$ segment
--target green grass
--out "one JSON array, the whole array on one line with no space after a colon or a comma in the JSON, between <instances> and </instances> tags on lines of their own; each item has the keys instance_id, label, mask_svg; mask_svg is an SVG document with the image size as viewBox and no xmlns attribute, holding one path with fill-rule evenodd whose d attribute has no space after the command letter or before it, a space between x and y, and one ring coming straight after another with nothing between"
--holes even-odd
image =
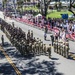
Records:
<instances>
[{"instance_id":1,"label":"green grass","mask_svg":"<svg viewBox=\"0 0 75 75\"><path fill-rule=\"evenodd\" d=\"M61 18L61 14L69 14L67 15L73 14L71 12L67 11L59 11L61 12L53 11L54 12L50 11L52 12L48 13L47 17L54 18Z\"/></svg>"}]
</instances>

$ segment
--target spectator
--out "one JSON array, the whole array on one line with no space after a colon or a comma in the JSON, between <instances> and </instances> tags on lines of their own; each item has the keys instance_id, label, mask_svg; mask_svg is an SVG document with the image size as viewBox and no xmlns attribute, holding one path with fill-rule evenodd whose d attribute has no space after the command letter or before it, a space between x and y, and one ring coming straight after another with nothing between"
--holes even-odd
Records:
<instances>
[{"instance_id":1,"label":"spectator","mask_svg":"<svg viewBox=\"0 0 75 75\"><path fill-rule=\"evenodd\" d=\"M64 28L63 27L60 33L60 41L62 42L66 42L67 41L66 38L66 33Z\"/></svg>"},{"instance_id":2,"label":"spectator","mask_svg":"<svg viewBox=\"0 0 75 75\"><path fill-rule=\"evenodd\" d=\"M53 35L49 36L51 37L52 46L53 46L54 40L54 36Z\"/></svg>"}]
</instances>

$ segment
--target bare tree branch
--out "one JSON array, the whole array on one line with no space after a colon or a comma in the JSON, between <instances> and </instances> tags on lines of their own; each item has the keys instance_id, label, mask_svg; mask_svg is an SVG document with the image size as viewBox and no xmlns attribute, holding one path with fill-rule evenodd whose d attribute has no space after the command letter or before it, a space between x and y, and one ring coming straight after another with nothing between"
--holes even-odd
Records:
<instances>
[{"instance_id":1,"label":"bare tree branch","mask_svg":"<svg viewBox=\"0 0 75 75\"><path fill-rule=\"evenodd\" d=\"M70 4L69 11L73 13L75 15L74 9L73 11L72 8L75 8L74 3L75 1L73 0L74 1L70 0Z\"/></svg>"},{"instance_id":2,"label":"bare tree branch","mask_svg":"<svg viewBox=\"0 0 75 75\"><path fill-rule=\"evenodd\" d=\"M74 4L75 0L72 1L74 2L71 2L71 4Z\"/></svg>"},{"instance_id":3,"label":"bare tree branch","mask_svg":"<svg viewBox=\"0 0 75 75\"><path fill-rule=\"evenodd\" d=\"M68 10L74 14L75 17L75 12L70 9Z\"/></svg>"}]
</instances>

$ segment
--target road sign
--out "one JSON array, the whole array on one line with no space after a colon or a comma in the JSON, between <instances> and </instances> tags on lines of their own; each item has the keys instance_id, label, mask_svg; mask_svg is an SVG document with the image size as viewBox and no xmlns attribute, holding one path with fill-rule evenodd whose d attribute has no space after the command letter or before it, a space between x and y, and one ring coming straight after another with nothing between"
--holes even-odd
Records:
<instances>
[{"instance_id":1,"label":"road sign","mask_svg":"<svg viewBox=\"0 0 75 75\"><path fill-rule=\"evenodd\" d=\"M68 14L61 14L62 18L64 19L68 19Z\"/></svg>"}]
</instances>

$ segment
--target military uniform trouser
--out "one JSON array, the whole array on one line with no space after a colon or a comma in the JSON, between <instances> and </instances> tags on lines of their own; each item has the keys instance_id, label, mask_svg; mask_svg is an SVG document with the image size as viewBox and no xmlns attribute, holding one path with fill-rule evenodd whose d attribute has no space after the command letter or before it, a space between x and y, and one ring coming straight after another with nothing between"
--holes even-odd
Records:
<instances>
[{"instance_id":1,"label":"military uniform trouser","mask_svg":"<svg viewBox=\"0 0 75 75\"><path fill-rule=\"evenodd\" d=\"M22 48L21 52L23 56L25 53L25 49L24 48L26 47L22 46Z\"/></svg>"},{"instance_id":2,"label":"military uniform trouser","mask_svg":"<svg viewBox=\"0 0 75 75\"><path fill-rule=\"evenodd\" d=\"M62 50L63 50L62 46L60 46L59 54L62 55Z\"/></svg>"},{"instance_id":3,"label":"military uniform trouser","mask_svg":"<svg viewBox=\"0 0 75 75\"><path fill-rule=\"evenodd\" d=\"M68 50L64 50L64 57L68 58L68 52L69 54Z\"/></svg>"},{"instance_id":4,"label":"military uniform trouser","mask_svg":"<svg viewBox=\"0 0 75 75\"><path fill-rule=\"evenodd\" d=\"M37 46L36 49L36 54L39 54L39 46Z\"/></svg>"},{"instance_id":5,"label":"military uniform trouser","mask_svg":"<svg viewBox=\"0 0 75 75\"><path fill-rule=\"evenodd\" d=\"M46 49L43 49L43 52L46 56Z\"/></svg>"},{"instance_id":6,"label":"military uniform trouser","mask_svg":"<svg viewBox=\"0 0 75 75\"><path fill-rule=\"evenodd\" d=\"M35 54L35 47L32 48L33 54Z\"/></svg>"},{"instance_id":7,"label":"military uniform trouser","mask_svg":"<svg viewBox=\"0 0 75 75\"><path fill-rule=\"evenodd\" d=\"M39 47L40 53L43 53L43 46L41 46Z\"/></svg>"},{"instance_id":8,"label":"military uniform trouser","mask_svg":"<svg viewBox=\"0 0 75 75\"><path fill-rule=\"evenodd\" d=\"M16 41L16 47L18 50L18 43Z\"/></svg>"},{"instance_id":9,"label":"military uniform trouser","mask_svg":"<svg viewBox=\"0 0 75 75\"><path fill-rule=\"evenodd\" d=\"M54 46L54 52L56 52L57 45L55 43Z\"/></svg>"},{"instance_id":10,"label":"military uniform trouser","mask_svg":"<svg viewBox=\"0 0 75 75\"><path fill-rule=\"evenodd\" d=\"M51 51L49 51L49 58L51 58Z\"/></svg>"},{"instance_id":11,"label":"military uniform trouser","mask_svg":"<svg viewBox=\"0 0 75 75\"><path fill-rule=\"evenodd\" d=\"M60 52L60 45L58 45L58 55Z\"/></svg>"},{"instance_id":12,"label":"military uniform trouser","mask_svg":"<svg viewBox=\"0 0 75 75\"><path fill-rule=\"evenodd\" d=\"M19 50L21 54L22 47L20 44L19 49Z\"/></svg>"},{"instance_id":13,"label":"military uniform trouser","mask_svg":"<svg viewBox=\"0 0 75 75\"><path fill-rule=\"evenodd\" d=\"M28 50L30 55L32 53L32 49L29 45Z\"/></svg>"}]
</instances>

